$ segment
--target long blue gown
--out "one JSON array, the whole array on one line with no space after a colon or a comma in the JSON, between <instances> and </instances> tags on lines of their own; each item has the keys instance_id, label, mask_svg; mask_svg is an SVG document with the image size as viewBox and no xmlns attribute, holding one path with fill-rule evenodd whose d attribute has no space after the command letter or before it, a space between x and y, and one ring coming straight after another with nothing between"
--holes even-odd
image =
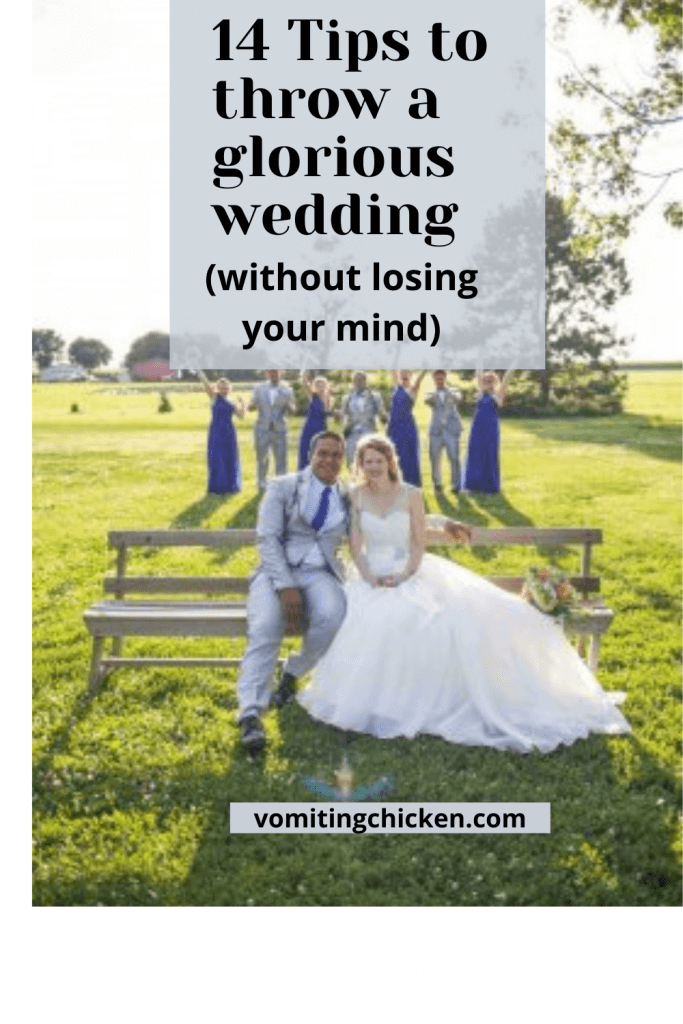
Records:
<instances>
[{"instance_id":1,"label":"long blue gown","mask_svg":"<svg viewBox=\"0 0 683 1024\"><path fill-rule=\"evenodd\" d=\"M327 415L322 401L319 396L313 394L308 410L307 417L302 430L299 446L299 456L298 469L302 470L309 465L309 449L311 440L314 435L326 429Z\"/></svg>"},{"instance_id":2,"label":"long blue gown","mask_svg":"<svg viewBox=\"0 0 683 1024\"><path fill-rule=\"evenodd\" d=\"M414 401L403 386L399 385L394 391L387 433L395 446L404 481L418 487L422 486L420 469L419 438L417 427L412 410Z\"/></svg>"},{"instance_id":3,"label":"long blue gown","mask_svg":"<svg viewBox=\"0 0 683 1024\"><path fill-rule=\"evenodd\" d=\"M216 395L212 407L212 417L208 434L207 454L208 468L208 492L217 494L234 493L241 491L241 476L239 454L236 433L232 418L235 406L220 395Z\"/></svg>"},{"instance_id":4,"label":"long blue gown","mask_svg":"<svg viewBox=\"0 0 683 1024\"><path fill-rule=\"evenodd\" d=\"M500 437L498 405L492 394L484 393L478 399L470 431L466 464L463 480L463 490L495 494L500 492L499 449L499 441Z\"/></svg>"}]
</instances>

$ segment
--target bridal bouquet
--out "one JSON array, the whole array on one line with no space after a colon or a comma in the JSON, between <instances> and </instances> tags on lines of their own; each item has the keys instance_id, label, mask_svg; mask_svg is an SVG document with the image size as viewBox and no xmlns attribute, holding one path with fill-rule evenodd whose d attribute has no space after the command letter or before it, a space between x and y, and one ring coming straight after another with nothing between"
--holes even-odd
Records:
<instances>
[{"instance_id":1,"label":"bridal bouquet","mask_svg":"<svg viewBox=\"0 0 683 1024\"><path fill-rule=\"evenodd\" d=\"M580 596L563 571L554 567L539 567L532 566L529 570L523 585L521 596L541 611L555 617L559 617L571 612L581 612L583 608Z\"/></svg>"}]
</instances>

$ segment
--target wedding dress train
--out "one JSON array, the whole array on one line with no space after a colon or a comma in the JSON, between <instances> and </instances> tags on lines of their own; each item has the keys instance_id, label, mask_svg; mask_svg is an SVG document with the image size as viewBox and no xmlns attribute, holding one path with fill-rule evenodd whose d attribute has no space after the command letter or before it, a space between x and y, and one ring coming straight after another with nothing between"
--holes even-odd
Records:
<instances>
[{"instance_id":1,"label":"wedding dress train","mask_svg":"<svg viewBox=\"0 0 683 1024\"><path fill-rule=\"evenodd\" d=\"M631 731L627 721L615 705L624 695L605 692L565 637L557 623L524 601L448 560L426 553L416 573L395 588L374 587L358 577L347 582L347 615L330 649L317 665L309 685L299 692L297 700L314 718L341 728L385 738L431 733L456 744L483 746L527 752L536 749L546 752L594 732L616 734ZM384 517L362 508L360 522L365 554L371 571L376 574L400 573L409 557L410 513L400 498Z\"/></svg>"}]
</instances>

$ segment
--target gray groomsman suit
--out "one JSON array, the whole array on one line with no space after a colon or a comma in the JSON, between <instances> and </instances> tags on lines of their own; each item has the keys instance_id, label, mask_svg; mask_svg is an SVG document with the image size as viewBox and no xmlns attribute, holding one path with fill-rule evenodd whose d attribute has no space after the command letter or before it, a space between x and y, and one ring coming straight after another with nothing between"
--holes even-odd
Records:
<instances>
[{"instance_id":1,"label":"gray groomsman suit","mask_svg":"<svg viewBox=\"0 0 683 1024\"><path fill-rule=\"evenodd\" d=\"M258 385L254 388L249 408L258 410L258 415L254 428L254 436L257 459L258 488L262 490L266 487L269 453L272 447L275 460L275 471L278 476L287 473L287 425L285 417L286 412L295 412L295 407L292 389L281 383L274 387L268 382Z\"/></svg>"},{"instance_id":2,"label":"gray groomsman suit","mask_svg":"<svg viewBox=\"0 0 683 1024\"><path fill-rule=\"evenodd\" d=\"M425 400L432 410L429 432L429 449L432 479L435 487L442 487L442 481L440 468L441 452L445 447L449 459L451 470L451 486L453 490L459 490L461 481L460 458L459 450L462 424L457 408L457 404L461 397L460 392L452 388L437 389L426 396Z\"/></svg>"},{"instance_id":3,"label":"gray groomsman suit","mask_svg":"<svg viewBox=\"0 0 683 1024\"><path fill-rule=\"evenodd\" d=\"M361 437L367 434L377 432L376 418L384 415L384 406L380 395L376 392L371 392L367 387L360 391L355 389L344 397L342 404L342 412L344 416L346 439L346 449L347 465L352 466L357 444Z\"/></svg>"},{"instance_id":4,"label":"gray groomsman suit","mask_svg":"<svg viewBox=\"0 0 683 1024\"><path fill-rule=\"evenodd\" d=\"M247 607L248 643L237 686L240 720L254 714L259 715L269 705L270 684L285 627L285 623L278 592L289 587L303 591L306 616L308 625L299 654L289 657L283 669L297 678L307 673L327 650L340 626L346 611L346 601L342 585L345 571L336 551L349 534L349 498L344 484L333 485L327 520L317 532L311 525L323 485L308 466L304 471L272 480L260 506L257 527L257 538L261 562L252 580Z\"/></svg>"}]
</instances>

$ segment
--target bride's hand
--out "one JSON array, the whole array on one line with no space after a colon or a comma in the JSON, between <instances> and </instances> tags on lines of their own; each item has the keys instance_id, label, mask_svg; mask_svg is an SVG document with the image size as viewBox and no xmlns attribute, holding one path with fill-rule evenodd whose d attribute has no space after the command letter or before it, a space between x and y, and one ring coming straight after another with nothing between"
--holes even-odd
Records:
<instances>
[{"instance_id":1,"label":"bride's hand","mask_svg":"<svg viewBox=\"0 0 683 1024\"><path fill-rule=\"evenodd\" d=\"M395 587L404 582L407 577L403 574L399 574L395 575L388 575L377 578L377 585L385 587Z\"/></svg>"}]
</instances>

